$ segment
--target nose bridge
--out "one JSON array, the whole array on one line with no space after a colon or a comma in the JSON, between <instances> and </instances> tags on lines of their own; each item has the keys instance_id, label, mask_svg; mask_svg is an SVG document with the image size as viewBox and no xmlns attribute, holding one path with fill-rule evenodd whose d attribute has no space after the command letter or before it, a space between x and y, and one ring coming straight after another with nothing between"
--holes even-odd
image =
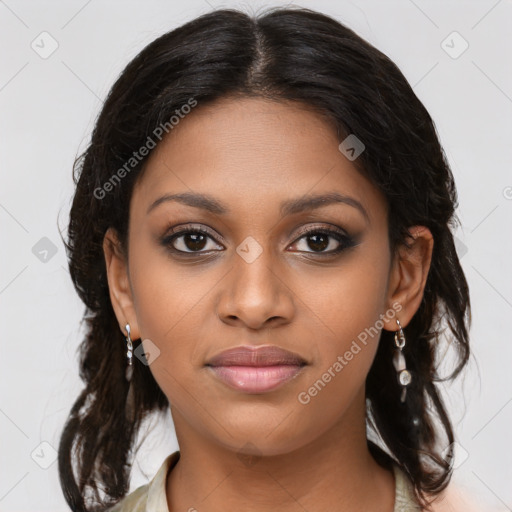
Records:
<instances>
[{"instance_id":1,"label":"nose bridge","mask_svg":"<svg viewBox=\"0 0 512 512\"><path fill-rule=\"evenodd\" d=\"M218 307L218 315L224 321L242 321L252 328L258 328L272 318L275 323L279 318L282 322L290 320L293 314L293 302L290 290L285 284L277 266L273 253L268 246L264 247L254 238L249 236L237 247L234 256L233 267L222 294Z\"/></svg>"}]
</instances>

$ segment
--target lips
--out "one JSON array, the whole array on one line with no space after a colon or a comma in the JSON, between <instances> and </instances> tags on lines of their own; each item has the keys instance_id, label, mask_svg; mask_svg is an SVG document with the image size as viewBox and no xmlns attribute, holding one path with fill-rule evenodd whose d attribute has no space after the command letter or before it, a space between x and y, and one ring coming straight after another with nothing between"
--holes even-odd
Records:
<instances>
[{"instance_id":1,"label":"lips","mask_svg":"<svg viewBox=\"0 0 512 512\"><path fill-rule=\"evenodd\" d=\"M295 365L302 366L307 362L297 354L286 350L276 346L262 346L258 347L240 346L222 352L208 361L206 366L247 366L258 367L288 365Z\"/></svg>"},{"instance_id":2,"label":"lips","mask_svg":"<svg viewBox=\"0 0 512 512\"><path fill-rule=\"evenodd\" d=\"M256 347L240 346L223 352L212 358L206 365L215 377L232 389L250 394L259 394L273 391L299 375L307 364L305 360L297 354L275 346Z\"/></svg>"}]
</instances>

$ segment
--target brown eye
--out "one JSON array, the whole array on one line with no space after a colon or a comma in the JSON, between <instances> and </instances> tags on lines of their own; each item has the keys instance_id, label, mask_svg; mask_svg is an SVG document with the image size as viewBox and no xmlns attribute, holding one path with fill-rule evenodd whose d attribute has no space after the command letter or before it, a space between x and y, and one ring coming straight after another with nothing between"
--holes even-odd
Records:
<instances>
[{"instance_id":1,"label":"brown eye","mask_svg":"<svg viewBox=\"0 0 512 512\"><path fill-rule=\"evenodd\" d=\"M354 241L350 237L343 233L336 231L316 228L305 232L294 244L294 245L298 246L298 251L305 252L323 254L334 254L354 245Z\"/></svg>"},{"instance_id":2,"label":"brown eye","mask_svg":"<svg viewBox=\"0 0 512 512\"><path fill-rule=\"evenodd\" d=\"M175 233L163 240L164 245L168 246L170 245L175 252L192 253L209 252L207 251L222 249L222 247L215 243L208 243L210 242L214 242L213 238L205 231L195 228L188 228Z\"/></svg>"},{"instance_id":3,"label":"brown eye","mask_svg":"<svg viewBox=\"0 0 512 512\"><path fill-rule=\"evenodd\" d=\"M320 234L316 234L308 235L306 238L308 246L309 247L316 252L322 252L326 250L330 244L330 236L322 233L318 233Z\"/></svg>"}]
</instances>

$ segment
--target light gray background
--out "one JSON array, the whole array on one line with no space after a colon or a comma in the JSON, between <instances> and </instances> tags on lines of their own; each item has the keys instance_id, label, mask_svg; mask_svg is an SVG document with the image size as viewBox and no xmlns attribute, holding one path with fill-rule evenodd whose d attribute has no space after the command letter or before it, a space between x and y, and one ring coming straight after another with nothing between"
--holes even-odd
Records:
<instances>
[{"instance_id":1,"label":"light gray background","mask_svg":"<svg viewBox=\"0 0 512 512\"><path fill-rule=\"evenodd\" d=\"M71 283L58 229L65 232L73 189L71 170L74 157L84 149L102 100L120 71L143 47L159 35L217 6L241 7L250 12L279 2L223 2L214 0L162 1L87 1L48 2L0 0L0 42L2 61L0 72L1 158L0 216L2 240L0 267L1 354L0 361L0 511L68 511L60 490L55 455L62 427L82 384L78 377L77 348L83 333L79 323L83 309ZM486 509L512 510L512 388L510 319L512 311L512 173L512 80L511 61L512 1L447 1L407 0L385 1L297 1L298 5L322 11L347 24L397 63L433 117L458 185L462 228L456 231L461 260L470 285L473 311L472 346L474 356L464 378L444 388L457 433L458 446L454 482L488 505ZM139 453L132 480L132 490L152 477L164 458L177 447L170 416L167 424L157 425ZM47 59L39 55L51 49L52 38L59 46ZM41 252L51 244L55 246L56 254Z\"/></svg>"}]
</instances>

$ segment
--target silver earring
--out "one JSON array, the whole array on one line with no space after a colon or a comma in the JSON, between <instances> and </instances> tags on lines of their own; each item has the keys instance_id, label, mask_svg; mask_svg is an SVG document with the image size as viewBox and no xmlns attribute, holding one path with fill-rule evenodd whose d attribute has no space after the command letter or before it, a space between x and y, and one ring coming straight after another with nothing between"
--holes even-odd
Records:
<instances>
[{"instance_id":1,"label":"silver earring","mask_svg":"<svg viewBox=\"0 0 512 512\"><path fill-rule=\"evenodd\" d=\"M127 346L127 353L128 364L126 370L125 376L127 381L130 382L133 374L133 364L132 360L133 350L133 346L132 341L130 335L131 330L130 329L130 325L126 324L125 328L127 332L126 340Z\"/></svg>"},{"instance_id":2,"label":"silver earring","mask_svg":"<svg viewBox=\"0 0 512 512\"><path fill-rule=\"evenodd\" d=\"M393 358L393 362L395 369L397 372L397 377L398 381L402 387L401 402L405 402L407 387L412 382L412 375L406 368L406 362L402 350L405 345L405 338L403 330L398 319L396 319L399 329L399 330L395 332L395 343L396 347Z\"/></svg>"}]
</instances>

